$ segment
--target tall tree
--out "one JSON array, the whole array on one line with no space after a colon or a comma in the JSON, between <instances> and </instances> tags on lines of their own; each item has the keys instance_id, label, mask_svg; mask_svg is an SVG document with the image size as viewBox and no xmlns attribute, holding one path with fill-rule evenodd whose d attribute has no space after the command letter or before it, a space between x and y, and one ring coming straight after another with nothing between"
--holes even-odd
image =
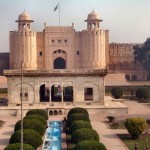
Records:
<instances>
[{"instance_id":1,"label":"tall tree","mask_svg":"<svg viewBox=\"0 0 150 150\"><path fill-rule=\"evenodd\" d=\"M150 38L148 38L142 45L138 45L140 44L134 46L134 51L135 49L134 53L135 57L134 60L136 64L141 64L146 70L150 70Z\"/></svg>"}]
</instances>

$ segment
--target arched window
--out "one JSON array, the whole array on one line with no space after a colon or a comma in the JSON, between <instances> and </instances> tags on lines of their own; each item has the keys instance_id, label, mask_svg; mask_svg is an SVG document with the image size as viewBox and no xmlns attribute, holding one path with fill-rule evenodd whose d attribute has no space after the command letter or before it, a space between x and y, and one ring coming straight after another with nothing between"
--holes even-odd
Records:
<instances>
[{"instance_id":1,"label":"arched window","mask_svg":"<svg viewBox=\"0 0 150 150\"><path fill-rule=\"evenodd\" d=\"M132 81L137 81L137 76L135 75L132 76Z\"/></svg>"},{"instance_id":2,"label":"arched window","mask_svg":"<svg viewBox=\"0 0 150 150\"><path fill-rule=\"evenodd\" d=\"M26 24L22 24L22 28L25 29L26 28Z\"/></svg>"},{"instance_id":3,"label":"arched window","mask_svg":"<svg viewBox=\"0 0 150 150\"><path fill-rule=\"evenodd\" d=\"M130 77L131 76L127 75L125 76L126 80L130 81Z\"/></svg>"},{"instance_id":4,"label":"arched window","mask_svg":"<svg viewBox=\"0 0 150 150\"><path fill-rule=\"evenodd\" d=\"M64 59L60 57L59 57L55 59L54 62L54 69L66 69L66 63L65 59Z\"/></svg>"}]
</instances>

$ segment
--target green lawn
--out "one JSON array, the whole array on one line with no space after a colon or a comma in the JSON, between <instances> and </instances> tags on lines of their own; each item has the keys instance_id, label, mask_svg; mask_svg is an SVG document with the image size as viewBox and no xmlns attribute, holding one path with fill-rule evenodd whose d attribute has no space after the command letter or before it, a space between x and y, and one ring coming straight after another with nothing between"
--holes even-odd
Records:
<instances>
[{"instance_id":1,"label":"green lawn","mask_svg":"<svg viewBox=\"0 0 150 150\"><path fill-rule=\"evenodd\" d=\"M136 142L138 146L138 150L144 150L146 147L146 140L144 139L147 139L148 147L149 149L150 147L150 134L146 136L145 135L141 135L139 139L137 140L132 140L130 135L128 134L122 135L124 134L120 134L118 135L119 137L125 144L129 149L130 150L134 150L134 146Z\"/></svg>"}]
</instances>

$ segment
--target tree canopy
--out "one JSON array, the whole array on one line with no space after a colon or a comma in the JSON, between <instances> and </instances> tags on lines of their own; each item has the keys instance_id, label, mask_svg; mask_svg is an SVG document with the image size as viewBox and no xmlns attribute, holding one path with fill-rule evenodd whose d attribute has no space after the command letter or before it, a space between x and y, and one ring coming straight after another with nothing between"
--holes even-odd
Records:
<instances>
[{"instance_id":1,"label":"tree canopy","mask_svg":"<svg viewBox=\"0 0 150 150\"><path fill-rule=\"evenodd\" d=\"M141 64L146 70L150 70L150 64L149 66L150 62L150 38L149 38L141 45L138 44L133 47L135 51L134 52L135 57L134 60L136 64Z\"/></svg>"}]
</instances>

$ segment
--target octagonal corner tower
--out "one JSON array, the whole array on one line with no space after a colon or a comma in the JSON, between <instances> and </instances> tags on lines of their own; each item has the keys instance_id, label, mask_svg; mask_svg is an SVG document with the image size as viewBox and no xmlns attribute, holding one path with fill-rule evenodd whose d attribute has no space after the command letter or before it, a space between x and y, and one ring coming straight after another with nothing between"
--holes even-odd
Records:
<instances>
[{"instance_id":1,"label":"octagonal corner tower","mask_svg":"<svg viewBox=\"0 0 150 150\"><path fill-rule=\"evenodd\" d=\"M21 61L22 63L22 68L25 70L35 70L37 69L37 65L36 44L36 32L32 30L31 29L31 24L33 21L30 16L25 10L23 13L19 15L18 20L16 21L18 24L18 30L16 31L10 31L9 37L10 39L10 68L13 69L20 69L21 65Z\"/></svg>"},{"instance_id":2,"label":"octagonal corner tower","mask_svg":"<svg viewBox=\"0 0 150 150\"><path fill-rule=\"evenodd\" d=\"M88 14L87 20L84 21L87 22L87 30L83 30L82 33L82 52L83 56L82 61L82 66L83 68L98 69L105 69L107 64L107 53L106 55L107 50L106 50L109 46L109 40L108 42L109 36L108 30L104 30L100 28L100 22L102 22L101 18L100 20L100 15L93 10L92 12Z\"/></svg>"}]
</instances>

